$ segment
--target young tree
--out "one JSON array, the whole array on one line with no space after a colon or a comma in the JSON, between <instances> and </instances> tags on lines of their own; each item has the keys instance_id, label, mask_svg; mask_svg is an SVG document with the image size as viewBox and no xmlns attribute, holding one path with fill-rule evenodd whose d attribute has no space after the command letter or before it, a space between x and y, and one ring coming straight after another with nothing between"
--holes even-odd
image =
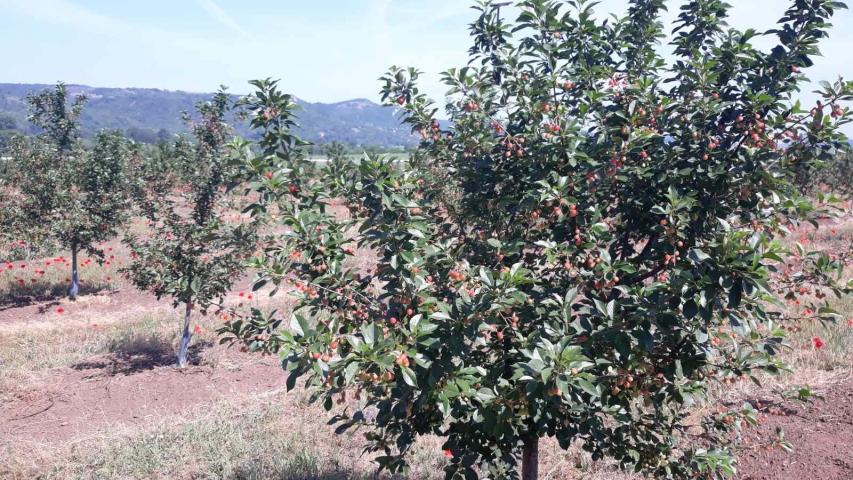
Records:
<instances>
[{"instance_id":1,"label":"young tree","mask_svg":"<svg viewBox=\"0 0 853 480\"><path fill-rule=\"evenodd\" d=\"M219 333L256 351L281 354L291 388L302 375L327 406L358 400L355 412L345 408L335 418L342 431L359 424L373 427L365 437L382 468L402 472L407 452L421 435L444 436L448 478L537 478L539 439L552 436L563 449L576 442L598 459L608 455L625 467L663 478L715 478L734 474L730 432L755 419L750 406L710 415L693 427L686 419L712 382L728 383L785 367L774 355L784 347L783 314L776 306L769 277L785 254L773 237L815 207L792 186L792 164L810 164L847 146L838 126L852 117L838 102L851 96L850 83L825 84L821 103L807 111L791 100L840 2L793 0L776 29L764 33L725 28L726 4L718 0L694 0L684 3L674 27L674 61L670 65L658 54L663 0L632 0L628 16L616 21L596 21L590 1L524 0L515 3L520 13L514 23L501 17L498 3L483 0L471 29L474 39L469 67L448 71L450 129L440 127L434 106L416 89L417 71L394 68L384 78L383 98L406 111L406 120L424 140L408 165L370 157L341 175L341 164L312 182L301 176L300 157L290 132L291 104L267 81L249 101L254 126L261 129L260 154L245 163L256 174L259 200L251 209L258 218L284 226L287 234L273 238L253 265L259 272L258 285L295 281L298 298L290 321L258 311L225 325ZM851 290L826 273L844 265L816 253L808 274L837 295ZM359 270L348 261L356 244L379 257L375 269ZM327 207L334 196L347 200L353 219L331 216ZM776 36L779 45L767 52L754 48L751 39ZM831 321L835 313L823 303L819 317Z\"/></svg>"},{"instance_id":2,"label":"young tree","mask_svg":"<svg viewBox=\"0 0 853 480\"><path fill-rule=\"evenodd\" d=\"M84 97L78 96L70 104L66 88L61 82L52 90L46 90L28 97L31 122L42 131L36 138L15 137L9 150L15 170L9 174L13 180L10 184L15 191L11 199L12 207L5 221L11 223L11 228L30 236L37 234L56 240L61 246L70 250L72 262L71 283L68 296L73 300L79 292L78 253L85 251L99 259L104 256L97 244L116 236L118 227L126 221L129 203L128 194L127 162L132 149L131 145L120 133L104 131L97 135L91 148L85 148L78 137L79 117L85 101Z\"/></svg>"},{"instance_id":3,"label":"young tree","mask_svg":"<svg viewBox=\"0 0 853 480\"><path fill-rule=\"evenodd\" d=\"M165 296L171 297L175 306L184 305L183 327L177 362L180 368L187 366L187 355L192 336L190 325L192 310L197 307L204 313L217 302L221 303L235 280L243 273L243 263L256 247L251 226L238 223L231 224L224 222L225 214L232 207L230 193L239 183L240 166L230 153L229 139L231 132L224 119L231 106L228 96L220 91L210 102L198 105L200 120L195 124L187 117L189 127L196 141L189 158L180 160L180 164L193 166L185 173L187 184L179 193L156 191L145 201L142 210L148 215L151 232L143 239L130 237L126 240L133 253L134 260L125 270L126 275L138 288L152 292L158 299ZM185 152L186 148L180 147L175 152Z\"/></svg>"},{"instance_id":4,"label":"young tree","mask_svg":"<svg viewBox=\"0 0 853 480\"><path fill-rule=\"evenodd\" d=\"M12 137L16 134L17 128L17 122L14 117L12 117L6 114L0 113L0 157L5 156L4 152L8 146ZM2 165L0 165L0 169L2 169ZM2 174L2 170L0 170L0 174Z\"/></svg>"}]
</instances>

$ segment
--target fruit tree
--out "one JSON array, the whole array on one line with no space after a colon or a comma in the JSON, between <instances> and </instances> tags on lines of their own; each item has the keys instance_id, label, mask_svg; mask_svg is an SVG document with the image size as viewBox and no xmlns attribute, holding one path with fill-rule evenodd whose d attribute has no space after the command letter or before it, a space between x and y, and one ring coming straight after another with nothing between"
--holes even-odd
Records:
<instances>
[{"instance_id":1,"label":"fruit tree","mask_svg":"<svg viewBox=\"0 0 853 480\"><path fill-rule=\"evenodd\" d=\"M850 83L824 84L819 104L805 109L794 98L834 12L844 5L829 0L794 0L773 31L739 31L725 26L727 4L719 0L690 0L683 5L673 26L672 56L661 56L663 0L633 0L624 18L597 21L590 1L527 0L515 2L513 11L487 0L478 3L469 65L446 72L448 123L436 119L438 108L417 89L418 70L391 68L381 93L423 139L417 153L406 163L367 156L358 165L336 162L313 180L305 177L288 98L265 80L247 102L262 139L245 167L255 173L258 202L249 208L255 216L287 233L266 237L264 253L251 264L260 272L257 286L294 284L298 300L291 317L257 311L228 323L219 333L256 351L279 353L289 374L288 386L303 376L328 409L339 403L339 430L369 425L366 441L383 469L405 471L407 453L421 435L444 437L448 478L537 478L539 440L550 436L564 448L577 443L595 458L612 457L623 467L665 478L714 478L734 472L730 433L755 418L748 407L711 415L698 424L686 420L713 382L730 382L785 368L775 355L786 343L768 276L785 254L773 237L816 209L791 183L793 169L828 157L847 144L838 127L852 118L840 102L852 98ZM829 271L840 268L837 261L816 256L811 273L837 294L846 290ZM366 267L352 261L356 250L377 261ZM767 52L752 45L758 38L777 42ZM337 198L347 204L348 216L332 211ZM834 313L824 304L819 315L831 321Z\"/></svg>"},{"instance_id":2,"label":"fruit tree","mask_svg":"<svg viewBox=\"0 0 853 480\"><path fill-rule=\"evenodd\" d=\"M143 238L129 236L126 240L132 251L133 261L123 272L138 288L152 292L158 298L171 297L175 306L184 305L182 333L177 362L180 368L188 364L188 349L193 335L190 326L193 309L199 309L204 314L212 305L220 304L234 282L243 271L243 263L255 248L252 226L240 221L226 221L227 214L233 207L230 192L240 184L240 165L236 163L229 140L231 133L224 116L230 109L229 97L220 91L210 102L198 104L200 120L194 123L188 116L188 126L196 140L190 152L192 158L183 160L183 165L192 165L185 174L187 183L179 188L179 194L169 194L156 189L148 190L141 206L149 221L150 232Z\"/></svg>"},{"instance_id":3,"label":"fruit tree","mask_svg":"<svg viewBox=\"0 0 853 480\"><path fill-rule=\"evenodd\" d=\"M36 137L19 136L12 139L9 151L12 167L9 172L10 198L3 220L10 230L29 238L50 238L71 251L71 271L69 297L74 299L79 292L78 254L85 250L100 261L104 256L98 244L115 236L119 227L123 224L129 211L129 164L133 147L120 133L104 131L98 134L90 148L86 148L78 138L79 119L86 97L78 96L70 104L66 87L60 83L55 88L29 96L30 120L42 132Z\"/></svg>"}]
</instances>

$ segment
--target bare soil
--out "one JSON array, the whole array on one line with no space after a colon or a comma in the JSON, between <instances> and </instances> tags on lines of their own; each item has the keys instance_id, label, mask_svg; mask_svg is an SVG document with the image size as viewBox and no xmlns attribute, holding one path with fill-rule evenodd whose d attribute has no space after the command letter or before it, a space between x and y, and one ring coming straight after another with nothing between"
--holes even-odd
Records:
<instances>
[{"instance_id":1,"label":"bare soil","mask_svg":"<svg viewBox=\"0 0 853 480\"><path fill-rule=\"evenodd\" d=\"M740 459L739 471L741 480L811 479L832 480L853 480L853 380L849 380L834 386L824 395L825 399L804 405L790 402L775 407L776 414L766 415L761 425L750 432L746 440L749 450ZM794 450L790 453L778 448L766 448L767 439L774 436L777 428L781 428L787 441L792 445Z\"/></svg>"},{"instance_id":2,"label":"bare soil","mask_svg":"<svg viewBox=\"0 0 853 480\"><path fill-rule=\"evenodd\" d=\"M275 359L241 358L235 354L230 368L203 366L194 366L181 370L172 366L173 359L153 359L155 365L139 364L124 365L110 358L97 359L84 364L52 371L46 380L51 390L0 407L0 437L3 441L57 444L88 435L117 424L140 425L166 415L186 413L223 399L236 399L283 388L285 379L284 373Z\"/></svg>"},{"instance_id":3,"label":"bare soil","mask_svg":"<svg viewBox=\"0 0 853 480\"><path fill-rule=\"evenodd\" d=\"M14 455L6 459L19 460L28 452L51 452L98 438L111 438L107 432L143 430L167 418L178 417L192 419L221 402L239 405L261 398L276 397L284 390L285 376L276 358L241 353L237 350L214 345L211 335L205 341L199 336L191 353L194 365L181 371L173 366L174 352L170 343L131 344L109 353L89 356L64 367L32 371L34 389L27 386L0 405L0 478L34 478L29 472L22 476L11 470L4 473L4 453ZM746 433L746 451L740 458L738 479L747 480L793 479L853 479L853 380L840 374L841 381L822 386L825 400L803 405L790 402L782 404L762 403L762 423ZM174 314L171 304L121 284L115 289L91 292L72 303L63 298L45 298L0 306L0 339L14 339L37 330L54 337L76 329L98 328L147 317L167 317ZM561 450L548 478L558 478L569 470L571 478L621 479L627 477L609 470L598 475L578 467L580 460L569 460ZM850 218L847 223L829 231L827 238L811 238L835 252L850 248ZM293 418L307 430L322 429L327 416L302 409L298 402L288 402L287 408L300 408ZM767 440L773 438L778 427L795 449L791 454L778 448L766 449ZM209 333L217 319L198 319ZM245 300L235 293L225 303L238 304ZM248 280L242 281L234 291L249 291ZM255 291L255 302L270 302L266 296ZM50 467L33 458L31 462L37 470ZM0 375L9 365L0 357ZM361 448L345 450L358 457ZM818 359L818 352L802 350ZM440 457L439 441L434 448Z\"/></svg>"}]
</instances>

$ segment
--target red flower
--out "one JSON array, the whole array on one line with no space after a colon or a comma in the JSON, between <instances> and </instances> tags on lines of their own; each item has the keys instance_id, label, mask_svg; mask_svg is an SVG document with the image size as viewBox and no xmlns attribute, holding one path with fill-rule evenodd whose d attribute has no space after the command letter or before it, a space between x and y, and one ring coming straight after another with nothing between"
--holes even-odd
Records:
<instances>
[{"instance_id":1,"label":"red flower","mask_svg":"<svg viewBox=\"0 0 853 480\"><path fill-rule=\"evenodd\" d=\"M65 311L63 307L58 307L56 310L57 313L59 314L63 314Z\"/></svg>"},{"instance_id":2,"label":"red flower","mask_svg":"<svg viewBox=\"0 0 853 480\"><path fill-rule=\"evenodd\" d=\"M272 179L273 177L273 173L271 172L267 172L265 175L267 179Z\"/></svg>"},{"instance_id":3,"label":"red flower","mask_svg":"<svg viewBox=\"0 0 853 480\"><path fill-rule=\"evenodd\" d=\"M812 340L813 344L816 349L820 349L824 347L825 345L824 341L819 337L816 336L812 338Z\"/></svg>"},{"instance_id":4,"label":"red flower","mask_svg":"<svg viewBox=\"0 0 853 480\"><path fill-rule=\"evenodd\" d=\"M454 455L453 454L451 450L452 449L445 449L444 448L443 453L446 458L453 458Z\"/></svg>"},{"instance_id":5,"label":"red flower","mask_svg":"<svg viewBox=\"0 0 853 480\"><path fill-rule=\"evenodd\" d=\"M245 295L245 293L243 292L239 292L239 294L237 294L241 297L244 297Z\"/></svg>"},{"instance_id":6,"label":"red flower","mask_svg":"<svg viewBox=\"0 0 853 480\"><path fill-rule=\"evenodd\" d=\"M193 332L196 334L201 334L202 332L202 327L201 329L200 325L195 325Z\"/></svg>"},{"instance_id":7,"label":"red flower","mask_svg":"<svg viewBox=\"0 0 853 480\"><path fill-rule=\"evenodd\" d=\"M847 320L847 326L853 328L853 318L851 318Z\"/></svg>"}]
</instances>

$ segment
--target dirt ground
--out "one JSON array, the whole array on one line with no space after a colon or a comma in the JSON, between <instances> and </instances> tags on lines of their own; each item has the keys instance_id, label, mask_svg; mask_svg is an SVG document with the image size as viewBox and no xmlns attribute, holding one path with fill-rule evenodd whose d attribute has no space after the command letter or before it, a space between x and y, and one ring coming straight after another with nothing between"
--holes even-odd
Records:
<instances>
[{"instance_id":1,"label":"dirt ground","mask_svg":"<svg viewBox=\"0 0 853 480\"><path fill-rule=\"evenodd\" d=\"M352 457L335 475L286 473L280 469L249 478L371 478L368 458L362 458L358 443L314 439L311 433L324 430L324 412L307 409L298 395L283 401L285 376L276 358L247 354L217 344L214 331L219 320L214 314L194 321L204 333L196 336L191 354L193 365L183 371L173 367L178 315L168 301L159 301L118 281L109 287L94 291L71 303L60 297L0 304L0 478L172 478L153 467L86 474L94 443L120 444L125 441L113 434L117 431L130 438L161 427L164 420L190 424L224 402L238 409L259 404L283 406L290 423L276 431L299 432L298 446L317 453L320 463ZM832 379L817 389L825 398L808 404L783 403L761 391L744 391L744 400L761 401L762 423L748 432L738 467L741 480L797 479L853 479L853 357L850 345L853 312L848 308L835 336L835 353L809 351L807 334L794 361L808 371L833 372ZM555 450L545 478L624 479L637 478L592 465L579 454L569 455ZM422 458L422 469L409 478L440 478L441 450L435 445ZM241 283L225 302L235 306L249 301L254 306L269 307L274 300L257 294L248 300L248 281ZM794 452L765 448L767 438L771 437L781 427ZM179 478L245 478L236 474L206 472L203 464L197 474L189 473ZM79 470L65 470L56 466L70 453L84 456ZM835 247L850 245L853 221L847 220L845 233L832 236Z\"/></svg>"},{"instance_id":2,"label":"dirt ground","mask_svg":"<svg viewBox=\"0 0 853 480\"><path fill-rule=\"evenodd\" d=\"M835 385L824 396L824 400L805 405L790 402L776 406L778 413L766 416L766 421L748 435L746 447L754 446L741 457L740 476L743 480L807 479L840 480L853 479L853 379L848 379L842 383ZM784 431L785 438L794 447L792 454L780 449L761 448L766 439L773 436L778 427Z\"/></svg>"}]
</instances>

